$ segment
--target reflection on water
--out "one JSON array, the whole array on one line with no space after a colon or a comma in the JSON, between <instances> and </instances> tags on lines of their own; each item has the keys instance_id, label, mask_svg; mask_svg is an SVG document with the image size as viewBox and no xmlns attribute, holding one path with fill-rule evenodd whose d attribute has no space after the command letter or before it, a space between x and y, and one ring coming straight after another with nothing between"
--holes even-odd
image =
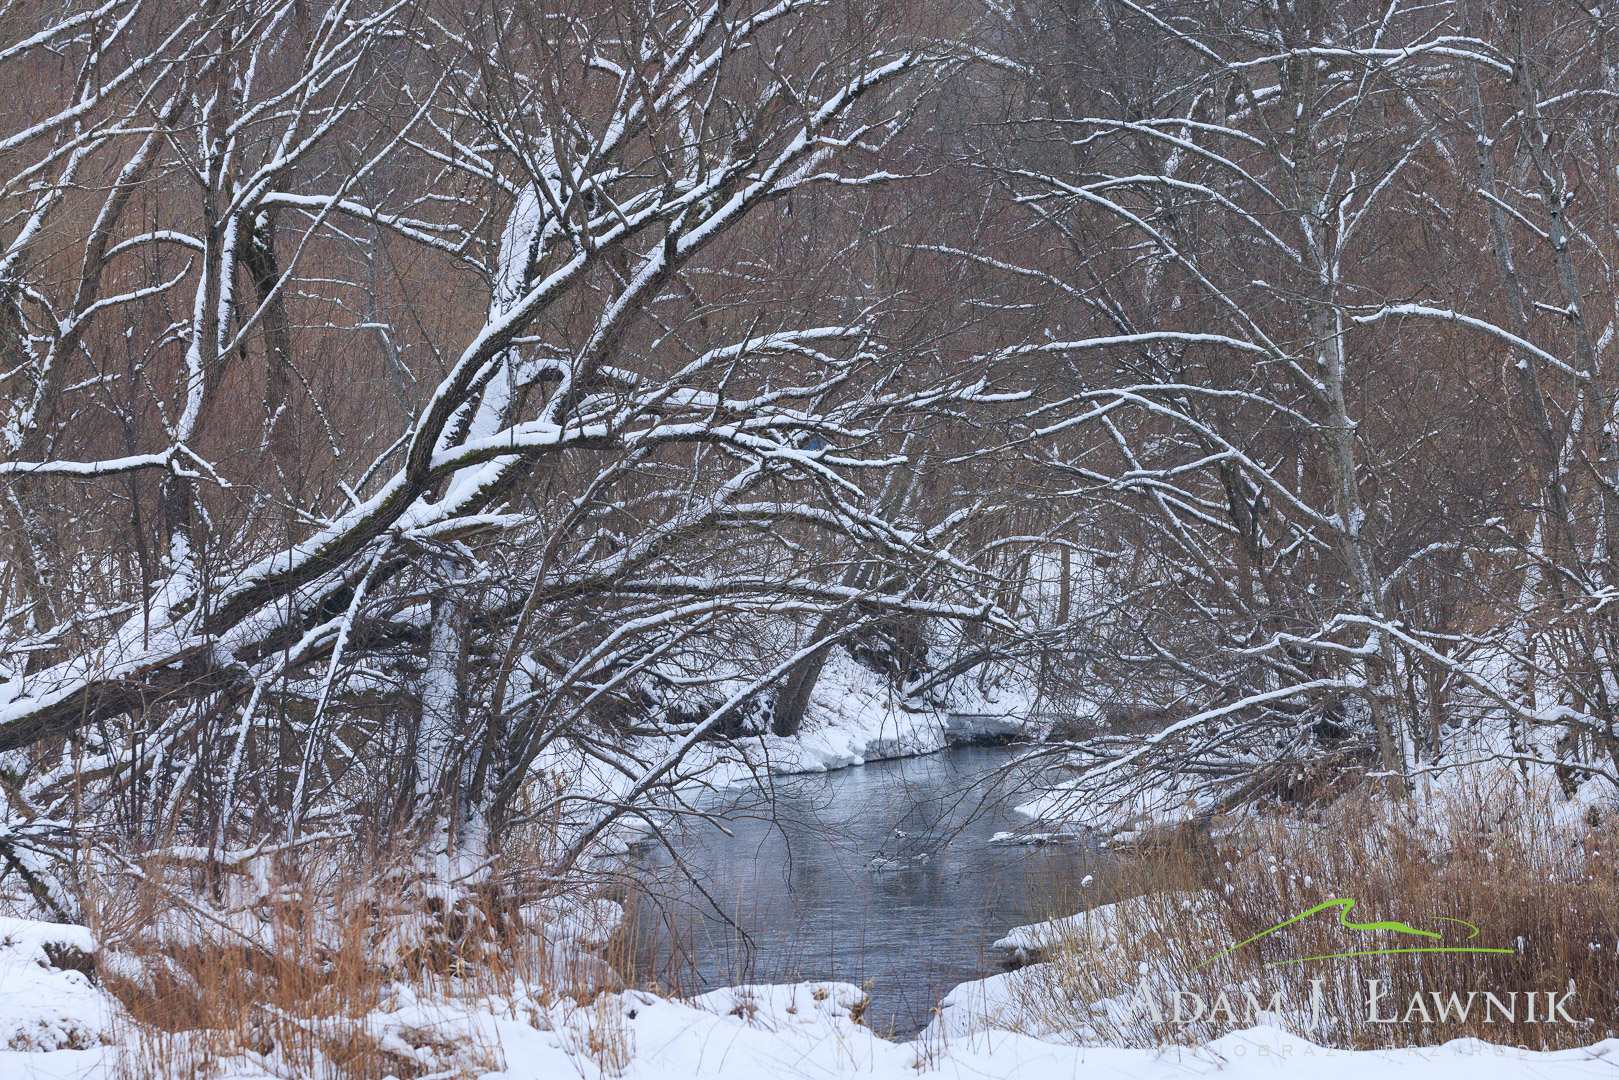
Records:
<instances>
[{"instance_id":1,"label":"reflection on water","mask_svg":"<svg viewBox=\"0 0 1619 1080\"><path fill-rule=\"evenodd\" d=\"M833 978L865 985L872 995L868 1021L878 1033L909 1035L924 1026L939 998L958 982L984 975L995 963L988 947L1010 927L1097 903L1096 890L1075 885L1098 864L1096 851L1076 845L1025 846L990 843L994 833L1018 827L1016 783L997 779L999 770L1017 751L1006 748L967 748L807 776L775 778L772 799L755 790L722 793L701 805L714 819L687 823L672 852L659 849L641 856L646 891L632 901L633 944L639 973L685 993L738 983Z\"/></svg>"}]
</instances>

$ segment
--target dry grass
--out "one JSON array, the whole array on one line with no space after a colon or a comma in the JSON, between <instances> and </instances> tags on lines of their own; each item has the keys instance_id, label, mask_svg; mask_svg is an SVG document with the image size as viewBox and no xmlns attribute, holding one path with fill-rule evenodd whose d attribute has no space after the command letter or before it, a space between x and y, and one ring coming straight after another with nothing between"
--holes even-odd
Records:
<instances>
[{"instance_id":1,"label":"dry grass","mask_svg":"<svg viewBox=\"0 0 1619 1080\"><path fill-rule=\"evenodd\" d=\"M1514 772L1479 773L1399 804L1371 794L1343 798L1329 807L1248 816L1116 862L1102 888L1127 899L1079 923L1015 981L1018 1010L1002 1020L1037 1032L1120 1046L1198 1042L1250 1024L1277 996L1279 1011L1264 1017L1314 1041L1344 1047L1432 1045L1465 1035L1538 1049L1585 1045L1613 1033L1619 985L1619 862L1608 849L1619 841L1619 820L1579 813L1553 786L1525 785ZM498 867L490 885L453 891L395 861L305 853L210 883L196 868L152 866L99 881L86 905L103 946L99 976L127 1009L117 1068L129 1080L211 1077L222 1061L247 1061L273 1074L323 1080L474 1076L499 1066L499 1048L474 1013L494 998L531 1025L554 1026L572 1051L608 1076L623 1070L629 1050L621 1015L597 991L612 981L601 959L586 951L559 952L538 933L543 921L518 899L536 878L527 866ZM1221 952L1320 903L1353 898L1352 921L1399 920L1443 939L1344 928L1330 908L1221 956ZM1330 954L1413 945L1504 947L1511 953L1421 953L1294 961ZM1566 1010L1585 1023L1544 1023L1544 993L1572 988ZM1402 1022L1371 1023L1365 1001L1372 978L1390 990L1381 1012ZM1170 994L1195 993L1204 1002L1203 1016L1178 1024ZM1440 1019L1437 1001L1477 993L1467 1020ZM1484 1008L1485 991L1516 1004L1512 1020ZM1405 1020L1414 993L1430 1014ZM1136 996L1143 986L1161 1010L1157 1018ZM1532 990L1541 1004L1532 1021L1523 999ZM1231 1012L1210 1015L1224 992Z\"/></svg>"},{"instance_id":2,"label":"dry grass","mask_svg":"<svg viewBox=\"0 0 1619 1080\"><path fill-rule=\"evenodd\" d=\"M1463 1036L1539 1049L1586 1045L1619 1029L1619 859L1608 849L1619 842L1619 821L1581 812L1548 786L1525 785L1517 774L1501 769L1448 784L1440 797L1418 795L1398 806L1376 796L1351 797L1323 810L1252 817L1216 828L1215 838L1165 846L1120 868L1114 895L1137 896L1066 932L1046 964L1016 980L1030 1027L1101 1041L1137 1045L1198 1041L1252 1023L1251 993L1262 1010L1281 993L1279 1023L1297 1033L1338 1046L1430 1045ZM1324 902L1343 897L1357 902L1347 918L1355 922L1397 920L1443 938L1344 928L1331 907L1205 964L1226 949ZM1414 946L1508 947L1510 953L1431 953L1300 960L1340 953ZM1532 1021L1525 994L1535 992L1535 1019L1545 1019L1545 992L1561 994L1576 990L1565 1010L1581 1023ZM1208 1010L1199 1022L1176 1024L1170 994L1177 989L1198 994ZM1442 1023L1434 993L1447 1002L1454 991L1462 1003L1477 992L1465 1023L1454 1012ZM1387 991L1377 1014L1400 1022L1373 1023L1368 1014L1368 979ZM1158 1023L1134 991L1144 983L1154 991L1164 1019ZM1486 1006L1486 991L1515 1006L1513 1020ZM1209 1018L1224 990L1235 1014ZM1312 990L1320 986L1320 1023L1312 1026ZM1185 997L1182 1018L1196 1015L1196 1002ZM1419 993L1431 1023L1410 1003Z\"/></svg>"},{"instance_id":3,"label":"dry grass","mask_svg":"<svg viewBox=\"0 0 1619 1080\"><path fill-rule=\"evenodd\" d=\"M502 888L489 886L455 892L403 869L405 863L304 855L207 890L190 869L164 877L155 866L132 884L129 874L103 880L90 894L92 921L103 945L101 981L126 1009L116 1071L129 1080L169 1080L215 1076L221 1061L245 1061L276 1075L322 1080L381 1080L385 1077L475 1076L500 1066L498 1046L475 1012L496 996L529 1023L545 1024L549 1002L568 991L587 1001L601 982L604 966L587 952L554 949L541 936L540 920ZM610 1032L601 1031L580 1051L607 1064L622 1055Z\"/></svg>"}]
</instances>

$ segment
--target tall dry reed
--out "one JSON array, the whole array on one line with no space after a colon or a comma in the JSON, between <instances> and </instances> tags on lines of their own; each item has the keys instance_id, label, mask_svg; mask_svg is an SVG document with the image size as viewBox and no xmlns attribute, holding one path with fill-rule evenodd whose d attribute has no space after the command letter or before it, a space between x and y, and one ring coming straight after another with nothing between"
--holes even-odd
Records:
<instances>
[{"instance_id":1,"label":"tall dry reed","mask_svg":"<svg viewBox=\"0 0 1619 1080\"><path fill-rule=\"evenodd\" d=\"M1219 824L1193 841L1168 843L1120 860L1107 884L1113 895L1134 897L1067 923L1043 951L1047 961L1013 979L1018 1024L1089 1041L1138 1045L1195 1042L1265 1020L1317 1041L1350 1048L1438 1044L1462 1036L1535 1049L1586 1045L1619 1030L1619 856L1619 820L1564 800L1557 790L1500 770L1467 774L1401 802L1355 794L1324 808L1258 814ZM1338 916L1360 924L1393 920L1438 937L1345 927ZM1265 934L1319 904L1352 899L1354 908L1331 907ZM1508 950L1501 952L1382 952L1431 948ZM1547 992L1564 1006L1549 1023Z\"/></svg>"},{"instance_id":2,"label":"tall dry reed","mask_svg":"<svg viewBox=\"0 0 1619 1080\"><path fill-rule=\"evenodd\" d=\"M499 868L477 887L449 888L413 870L409 861L305 853L299 860L269 861L212 888L193 871L152 867L99 880L90 890L88 908L103 946L100 979L124 1006L116 1072L129 1080L171 1080L212 1076L221 1062L236 1059L300 1080L382 1080L386 1077L475 1076L499 1066L499 1051L475 1013L494 1000L529 1010L523 1019L543 1025L548 1001L570 991L583 1001L612 979L609 967L587 950L557 948L545 939L546 922L510 888L522 868ZM608 1038L599 1050L606 1061L619 1054Z\"/></svg>"}]
</instances>

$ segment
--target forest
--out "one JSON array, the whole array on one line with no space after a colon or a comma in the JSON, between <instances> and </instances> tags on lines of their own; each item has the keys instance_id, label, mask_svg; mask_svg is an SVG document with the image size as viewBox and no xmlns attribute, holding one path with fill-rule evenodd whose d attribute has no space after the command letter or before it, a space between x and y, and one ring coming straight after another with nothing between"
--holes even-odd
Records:
<instances>
[{"instance_id":1,"label":"forest","mask_svg":"<svg viewBox=\"0 0 1619 1080\"><path fill-rule=\"evenodd\" d=\"M0 1039L38 1063L71 1050L122 1076L525 1077L507 1032L504 1071L379 1005L402 977L450 1000L544 984L545 1033L590 1021L586 1075L733 1075L690 1062L649 1064L602 1031L604 1000L686 1001L613 959L624 853L714 818L713 793L803 770L856 697L883 736L808 770L940 749L961 723L1012 733L1037 827L1125 831L1144 844L1108 910L1129 957L1093 971L1098 942L1033 950L1054 1001L1121 1002L1156 955L1207 992L1259 984L1195 965L1197 940L1236 942L1317 902L1356 895L1366 918L1462 922L1516 948L1335 974L1342 995L1383 972L1404 990L1573 991L1582 1027L1500 1029L1506 1043L1568 1054L1619 1028L1619 864L1608 860L1619 805L1619 13L1569 0L5 0L0 9L0 887L12 947L78 955L114 1019L12 1037L0 977ZM1161 1040L1162 1032L1062 1021L1028 1036L1104 1048ZM1348 1024L1317 1044L1369 1049L1383 1029ZM863 1007L819 990L827 1022L858 1028ZM1198 928L1153 902L1211 896ZM1480 1019L1432 1030L1491 1040Z\"/></svg>"}]
</instances>

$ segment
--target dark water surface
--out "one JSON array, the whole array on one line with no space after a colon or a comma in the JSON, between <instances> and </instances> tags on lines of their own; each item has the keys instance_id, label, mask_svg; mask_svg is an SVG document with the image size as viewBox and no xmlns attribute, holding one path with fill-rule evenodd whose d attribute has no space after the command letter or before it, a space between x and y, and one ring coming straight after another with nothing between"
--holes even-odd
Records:
<instances>
[{"instance_id":1,"label":"dark water surface","mask_svg":"<svg viewBox=\"0 0 1619 1080\"><path fill-rule=\"evenodd\" d=\"M687 994L742 982L836 979L864 985L872 995L867 1021L876 1032L907 1036L925 1026L937 1002L952 986L995 969L989 946L1010 927L1096 904L1098 889L1079 885L1087 873L1099 873L1101 855L1077 843L1031 846L990 843L993 834L1026 823L1010 809L1028 796L998 774L1017 751L1011 747L967 748L810 775L774 778L772 798L755 789L720 793L699 804L714 820L688 822L671 851L658 848L638 856L641 890L630 903L632 949L640 976Z\"/></svg>"}]
</instances>

